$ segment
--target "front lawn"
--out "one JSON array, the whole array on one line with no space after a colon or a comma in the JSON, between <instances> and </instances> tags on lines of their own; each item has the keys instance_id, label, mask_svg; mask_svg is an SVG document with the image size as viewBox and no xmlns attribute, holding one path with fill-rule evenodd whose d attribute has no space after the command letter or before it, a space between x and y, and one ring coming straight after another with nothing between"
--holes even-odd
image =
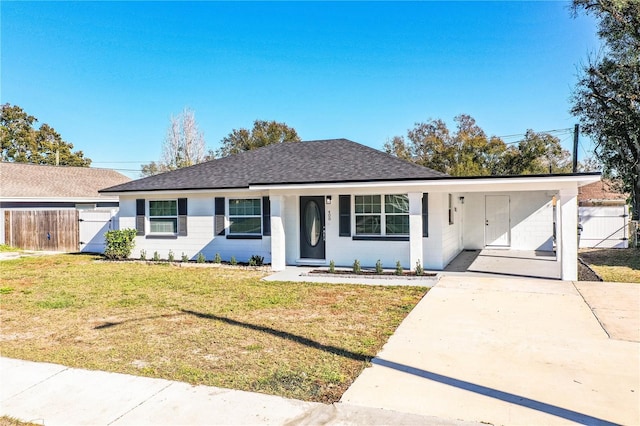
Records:
<instances>
[{"instance_id":1,"label":"front lawn","mask_svg":"<svg viewBox=\"0 0 640 426\"><path fill-rule=\"evenodd\" d=\"M617 282L640 283L640 249L632 248L627 249L581 249L579 255L604 281Z\"/></svg>"},{"instance_id":2,"label":"front lawn","mask_svg":"<svg viewBox=\"0 0 640 426\"><path fill-rule=\"evenodd\" d=\"M424 287L384 287L259 281L265 272L207 268L182 268L166 264L148 264L136 262L101 262L96 257L81 255L61 255L18 259L0 262L0 353L4 356L29 360L51 362L76 367L133 374L279 395L311 401L335 402L387 340L402 320L427 291Z\"/></svg>"}]
</instances>

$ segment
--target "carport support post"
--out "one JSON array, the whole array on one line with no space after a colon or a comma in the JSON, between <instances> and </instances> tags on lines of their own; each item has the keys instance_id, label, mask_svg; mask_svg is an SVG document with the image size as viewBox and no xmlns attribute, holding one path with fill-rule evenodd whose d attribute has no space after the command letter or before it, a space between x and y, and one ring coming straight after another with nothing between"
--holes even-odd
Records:
<instances>
[{"instance_id":1,"label":"carport support post","mask_svg":"<svg viewBox=\"0 0 640 426\"><path fill-rule=\"evenodd\" d=\"M559 206L558 210L559 216L557 234L559 237L557 241L558 260L561 262L561 279L567 281L576 281L578 277L577 269L578 259L577 261L578 251L577 232L578 218L577 195L578 191L577 188L563 189L559 191Z\"/></svg>"},{"instance_id":2,"label":"carport support post","mask_svg":"<svg viewBox=\"0 0 640 426\"><path fill-rule=\"evenodd\" d=\"M410 270L414 272L417 262L424 266L423 257L422 224L422 193L408 193L409 203L409 221L410 243Z\"/></svg>"},{"instance_id":3,"label":"carport support post","mask_svg":"<svg viewBox=\"0 0 640 426\"><path fill-rule=\"evenodd\" d=\"M283 223L284 203L284 197L281 195L270 195L270 202L271 226L271 267L273 271L281 271L285 269L286 263L286 256L285 235Z\"/></svg>"}]
</instances>

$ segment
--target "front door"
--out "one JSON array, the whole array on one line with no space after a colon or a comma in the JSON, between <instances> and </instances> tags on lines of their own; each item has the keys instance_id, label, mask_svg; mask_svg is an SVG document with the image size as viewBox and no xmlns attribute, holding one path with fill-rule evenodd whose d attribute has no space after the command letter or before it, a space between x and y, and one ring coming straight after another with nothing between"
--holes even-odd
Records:
<instances>
[{"instance_id":1,"label":"front door","mask_svg":"<svg viewBox=\"0 0 640 426\"><path fill-rule=\"evenodd\" d=\"M485 201L485 246L490 247L506 247L510 246L510 203L509 196L505 195L487 195Z\"/></svg>"},{"instance_id":2,"label":"front door","mask_svg":"<svg viewBox=\"0 0 640 426\"><path fill-rule=\"evenodd\" d=\"M306 259L325 259L325 227L324 196L300 196L300 257Z\"/></svg>"}]
</instances>

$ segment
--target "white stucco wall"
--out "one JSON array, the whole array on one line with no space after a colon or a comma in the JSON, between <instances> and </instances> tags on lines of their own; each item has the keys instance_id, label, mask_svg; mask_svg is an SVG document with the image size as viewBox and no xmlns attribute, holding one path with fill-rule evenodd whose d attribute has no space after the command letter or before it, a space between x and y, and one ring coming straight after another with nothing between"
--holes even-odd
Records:
<instances>
[{"instance_id":1,"label":"white stucco wall","mask_svg":"<svg viewBox=\"0 0 640 426\"><path fill-rule=\"evenodd\" d=\"M553 249L553 216L552 195L544 191L528 191L520 192L464 193L464 198L464 248L471 249L481 249L485 247L485 195L508 195L510 200L510 216L511 220L510 231L510 248L517 250L542 250L549 251Z\"/></svg>"}]
</instances>

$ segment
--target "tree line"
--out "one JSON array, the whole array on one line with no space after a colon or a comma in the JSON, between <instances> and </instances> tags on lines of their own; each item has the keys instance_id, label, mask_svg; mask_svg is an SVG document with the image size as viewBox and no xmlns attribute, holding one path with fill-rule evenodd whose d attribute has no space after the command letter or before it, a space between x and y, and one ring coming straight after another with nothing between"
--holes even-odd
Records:
<instances>
[{"instance_id":1,"label":"tree line","mask_svg":"<svg viewBox=\"0 0 640 426\"><path fill-rule=\"evenodd\" d=\"M28 114L21 107L7 103L2 105L0 120L0 138L1 148L0 159L4 162L15 162L52 165L59 165L88 167L91 163L91 159L85 157L82 151L73 151L73 144L66 142L54 128L45 123L36 128L37 118Z\"/></svg>"},{"instance_id":2,"label":"tree line","mask_svg":"<svg viewBox=\"0 0 640 426\"><path fill-rule=\"evenodd\" d=\"M407 131L407 136L396 136L387 141L384 146L385 151L402 159L454 176L484 176L565 173L573 172L571 154L562 147L560 139L546 132L537 133L532 130L527 130L522 139L516 143L508 144L498 137L494 136L489 137L470 115L462 114L455 117L456 128L452 132L443 120L437 119L416 123L414 128ZM596 167L592 160L580 165L580 170L584 171Z\"/></svg>"}]
</instances>

